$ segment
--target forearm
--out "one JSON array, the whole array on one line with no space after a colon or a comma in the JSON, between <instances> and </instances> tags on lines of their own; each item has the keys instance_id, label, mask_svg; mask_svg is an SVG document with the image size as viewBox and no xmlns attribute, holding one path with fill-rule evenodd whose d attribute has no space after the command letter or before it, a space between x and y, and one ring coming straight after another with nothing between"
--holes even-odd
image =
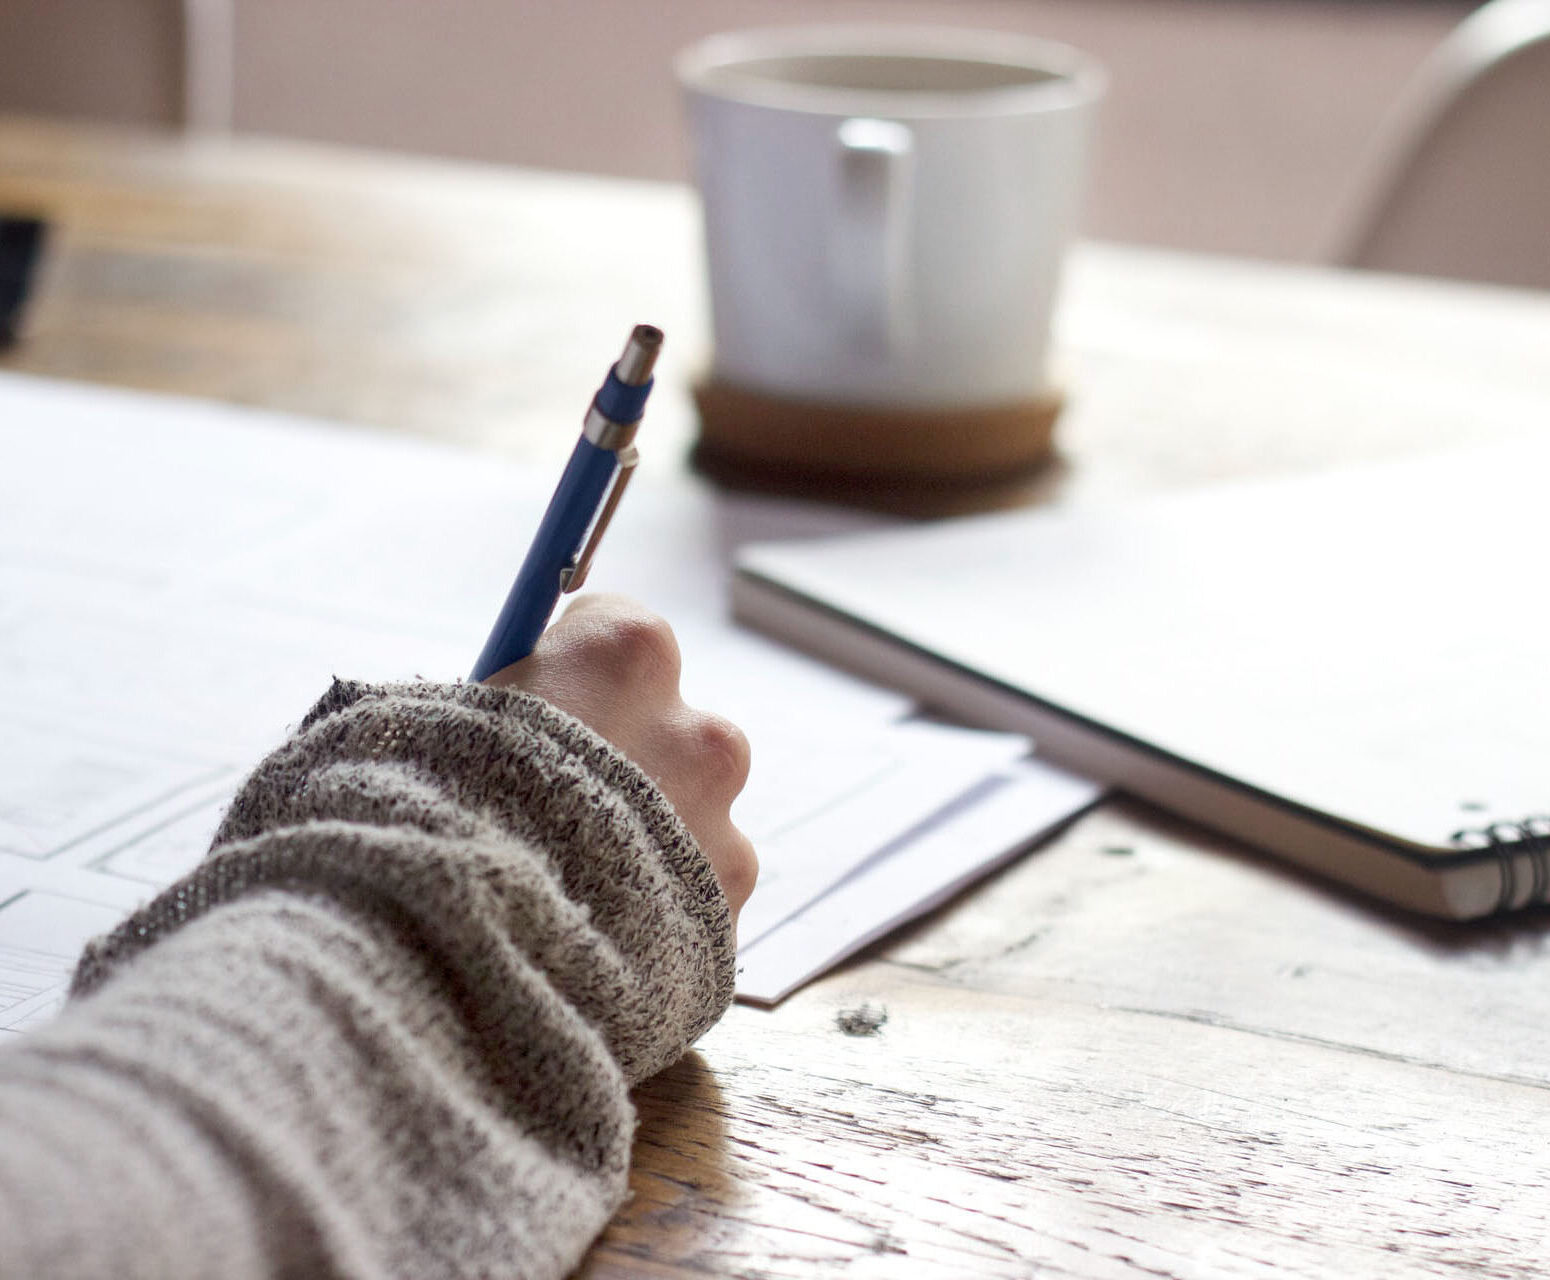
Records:
<instances>
[{"instance_id":1,"label":"forearm","mask_svg":"<svg viewBox=\"0 0 1550 1280\"><path fill-rule=\"evenodd\" d=\"M297 740L264 764L233 807L217 851L199 872L87 956L78 984L90 994L0 1065L0 1116L23 1139L0 1150L0 1202L27 1210L0 1230L18 1272L50 1275L142 1274L559 1275L571 1267L622 1197L632 1122L626 1085L672 1060L726 1006L732 958L726 908L696 851L648 781L583 729L534 701L478 689L371 691L337 686ZM60 1147L77 1152L85 1172L33 1177ZM103 1244L109 1233L134 1244L121 1253ZM23 1248L42 1250L33 1267L20 1265Z\"/></svg>"},{"instance_id":2,"label":"forearm","mask_svg":"<svg viewBox=\"0 0 1550 1280\"><path fill-rule=\"evenodd\" d=\"M455 978L377 929L343 918L333 904L268 890L198 920L146 953L94 999L22 1048L7 1066L0 1094L0 1198L15 1214L0 1237L0 1272L45 1277L561 1275L607 1220L623 1191L632 1118L621 1075L598 1037L555 1017L541 975L530 972L500 1010L503 1020L533 1019L528 1035L442 1011L456 1008Z\"/></svg>"}]
</instances>

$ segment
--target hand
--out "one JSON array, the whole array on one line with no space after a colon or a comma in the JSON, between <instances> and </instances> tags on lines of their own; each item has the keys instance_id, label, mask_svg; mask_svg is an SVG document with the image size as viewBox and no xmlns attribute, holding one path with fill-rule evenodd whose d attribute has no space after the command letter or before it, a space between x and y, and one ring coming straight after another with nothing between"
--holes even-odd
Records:
<instances>
[{"instance_id":1,"label":"hand","mask_svg":"<svg viewBox=\"0 0 1550 1280\"><path fill-rule=\"evenodd\" d=\"M590 595L581 597L542 635L532 655L491 675L486 684L517 687L537 695L582 721L626 755L656 782L709 859L736 917L753 889L758 861L748 839L731 823L730 806L747 781L751 753L744 734L726 719L687 707L678 691L681 663L677 642L667 622L622 596Z\"/></svg>"}]
</instances>

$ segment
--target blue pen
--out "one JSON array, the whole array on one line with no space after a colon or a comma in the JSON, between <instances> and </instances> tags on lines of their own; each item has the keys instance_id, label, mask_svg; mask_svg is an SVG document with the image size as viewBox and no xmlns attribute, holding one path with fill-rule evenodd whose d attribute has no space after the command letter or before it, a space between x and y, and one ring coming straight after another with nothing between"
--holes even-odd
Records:
<instances>
[{"instance_id":1,"label":"blue pen","mask_svg":"<svg viewBox=\"0 0 1550 1280\"><path fill-rule=\"evenodd\" d=\"M653 382L652 372L664 336L660 330L649 325L635 326L619 360L613 365L584 419L582 432L496 622L469 678L478 682L531 653L561 594L579 589L585 578L598 545L639 457L633 442Z\"/></svg>"}]
</instances>

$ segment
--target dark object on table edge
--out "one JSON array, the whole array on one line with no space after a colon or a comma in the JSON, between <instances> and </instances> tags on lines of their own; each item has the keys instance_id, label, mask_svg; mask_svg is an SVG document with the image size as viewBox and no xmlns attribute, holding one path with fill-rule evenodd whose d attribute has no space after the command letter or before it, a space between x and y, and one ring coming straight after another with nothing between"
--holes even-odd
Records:
<instances>
[{"instance_id":1,"label":"dark object on table edge","mask_svg":"<svg viewBox=\"0 0 1550 1280\"><path fill-rule=\"evenodd\" d=\"M22 317L47 235L47 225L41 218L12 214L0 214L0 350L13 345L19 336Z\"/></svg>"}]
</instances>

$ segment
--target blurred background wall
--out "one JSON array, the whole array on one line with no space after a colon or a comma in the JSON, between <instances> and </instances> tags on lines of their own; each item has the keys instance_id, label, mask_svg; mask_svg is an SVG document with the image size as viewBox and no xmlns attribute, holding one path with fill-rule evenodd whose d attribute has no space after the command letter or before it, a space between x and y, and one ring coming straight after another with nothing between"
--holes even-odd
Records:
<instances>
[{"instance_id":1,"label":"blurred background wall","mask_svg":"<svg viewBox=\"0 0 1550 1280\"><path fill-rule=\"evenodd\" d=\"M0 109L182 127L190 120L205 126L521 164L643 177L685 178L688 161L670 63L674 51L702 34L735 27L817 21L945 22L1027 32L1080 45L1107 63L1113 76L1088 207L1087 232L1098 237L1271 258L1321 257L1337 210L1387 111L1422 58L1473 6L1465 0L0 0Z\"/></svg>"}]
</instances>

